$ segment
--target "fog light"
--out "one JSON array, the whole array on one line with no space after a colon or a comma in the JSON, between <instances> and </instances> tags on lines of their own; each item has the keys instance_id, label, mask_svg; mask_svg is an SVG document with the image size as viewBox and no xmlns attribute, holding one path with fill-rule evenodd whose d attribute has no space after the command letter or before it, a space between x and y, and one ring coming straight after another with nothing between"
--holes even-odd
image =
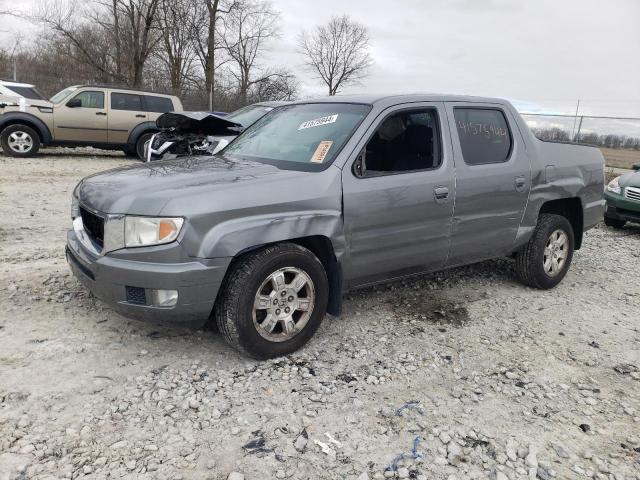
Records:
<instances>
[{"instance_id":1,"label":"fog light","mask_svg":"<svg viewBox=\"0 0 640 480\"><path fill-rule=\"evenodd\" d=\"M177 305L178 296L178 292L175 290L157 290L153 289L155 290L151 290L151 301L154 306L165 307L171 307Z\"/></svg>"}]
</instances>

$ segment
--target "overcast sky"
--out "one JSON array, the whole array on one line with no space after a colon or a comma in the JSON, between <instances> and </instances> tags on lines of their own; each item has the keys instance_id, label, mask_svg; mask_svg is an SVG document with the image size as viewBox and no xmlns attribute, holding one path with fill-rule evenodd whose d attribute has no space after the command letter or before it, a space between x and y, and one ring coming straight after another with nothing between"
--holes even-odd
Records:
<instances>
[{"instance_id":1,"label":"overcast sky","mask_svg":"<svg viewBox=\"0 0 640 480\"><path fill-rule=\"evenodd\" d=\"M427 92L484 95L510 98L523 111L574 113L577 99L581 100L581 114L640 116L640 0L402 0L390 1L368 0L272 0L273 5L281 14L281 38L272 42L267 63L291 68L300 78L301 95L305 97L325 93L324 87L302 68L302 60L296 46L300 31L328 21L331 16L346 13L369 28L371 51L375 64L362 84L345 88L342 92ZM13 0L6 3L23 6L36 0ZM25 29L20 22L1 28ZM5 34L1 39L6 43L11 38Z\"/></svg>"}]
</instances>

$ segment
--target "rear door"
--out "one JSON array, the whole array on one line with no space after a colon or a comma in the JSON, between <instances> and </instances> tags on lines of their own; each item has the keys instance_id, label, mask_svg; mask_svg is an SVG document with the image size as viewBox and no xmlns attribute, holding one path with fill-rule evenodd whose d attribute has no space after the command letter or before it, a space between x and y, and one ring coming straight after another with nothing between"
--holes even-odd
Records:
<instances>
[{"instance_id":1,"label":"rear door","mask_svg":"<svg viewBox=\"0 0 640 480\"><path fill-rule=\"evenodd\" d=\"M107 109L105 103L105 92L101 90L85 89L77 92L63 104L54 108L54 122L55 140L83 143L107 143L108 133Z\"/></svg>"},{"instance_id":2,"label":"rear door","mask_svg":"<svg viewBox=\"0 0 640 480\"><path fill-rule=\"evenodd\" d=\"M456 177L456 199L452 225L450 254L447 265L457 265L510 254L524 213L531 183L530 161L522 138L510 110L499 104L490 104L451 102L446 105L451 128Z\"/></svg>"},{"instance_id":3,"label":"rear door","mask_svg":"<svg viewBox=\"0 0 640 480\"><path fill-rule=\"evenodd\" d=\"M130 132L140 123L147 121L148 116L144 109L143 96L142 94L111 91L110 95L108 131L109 131L109 143L118 144L127 144Z\"/></svg>"},{"instance_id":4,"label":"rear door","mask_svg":"<svg viewBox=\"0 0 640 480\"><path fill-rule=\"evenodd\" d=\"M344 219L349 253L344 265L345 277L351 286L360 285L414 273L439 269L444 265L448 254L450 226L453 210L455 190L450 136L446 124L446 115L443 102L398 105L386 110L376 119L355 151L365 153L364 161L366 168L363 174L354 169L355 159L346 165L342 172L343 182Z\"/></svg>"}]
</instances>

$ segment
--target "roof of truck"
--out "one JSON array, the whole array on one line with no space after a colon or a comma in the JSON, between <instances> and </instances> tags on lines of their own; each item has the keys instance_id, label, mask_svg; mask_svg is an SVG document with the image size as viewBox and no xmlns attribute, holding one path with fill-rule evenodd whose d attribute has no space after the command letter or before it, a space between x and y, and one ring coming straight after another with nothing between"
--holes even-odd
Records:
<instances>
[{"instance_id":1,"label":"roof of truck","mask_svg":"<svg viewBox=\"0 0 640 480\"><path fill-rule=\"evenodd\" d=\"M346 95L326 96L303 100L295 103L323 102L358 103L368 104L385 103L435 102L440 102L444 101L451 102L497 103L508 103L508 101L499 98L475 96L444 94L418 93L412 93L410 94L362 94Z\"/></svg>"}]
</instances>

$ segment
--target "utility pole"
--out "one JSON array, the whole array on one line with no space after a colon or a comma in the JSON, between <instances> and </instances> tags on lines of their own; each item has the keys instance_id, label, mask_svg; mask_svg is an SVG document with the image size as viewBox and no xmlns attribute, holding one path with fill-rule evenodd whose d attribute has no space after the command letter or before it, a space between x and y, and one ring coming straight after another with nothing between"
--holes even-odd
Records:
<instances>
[{"instance_id":1,"label":"utility pole","mask_svg":"<svg viewBox=\"0 0 640 480\"><path fill-rule=\"evenodd\" d=\"M576 110L574 118L574 122L572 132L572 139L573 137L575 142L575 133L576 123L578 115L579 106L580 104L580 100L578 99L577 103Z\"/></svg>"}]
</instances>

